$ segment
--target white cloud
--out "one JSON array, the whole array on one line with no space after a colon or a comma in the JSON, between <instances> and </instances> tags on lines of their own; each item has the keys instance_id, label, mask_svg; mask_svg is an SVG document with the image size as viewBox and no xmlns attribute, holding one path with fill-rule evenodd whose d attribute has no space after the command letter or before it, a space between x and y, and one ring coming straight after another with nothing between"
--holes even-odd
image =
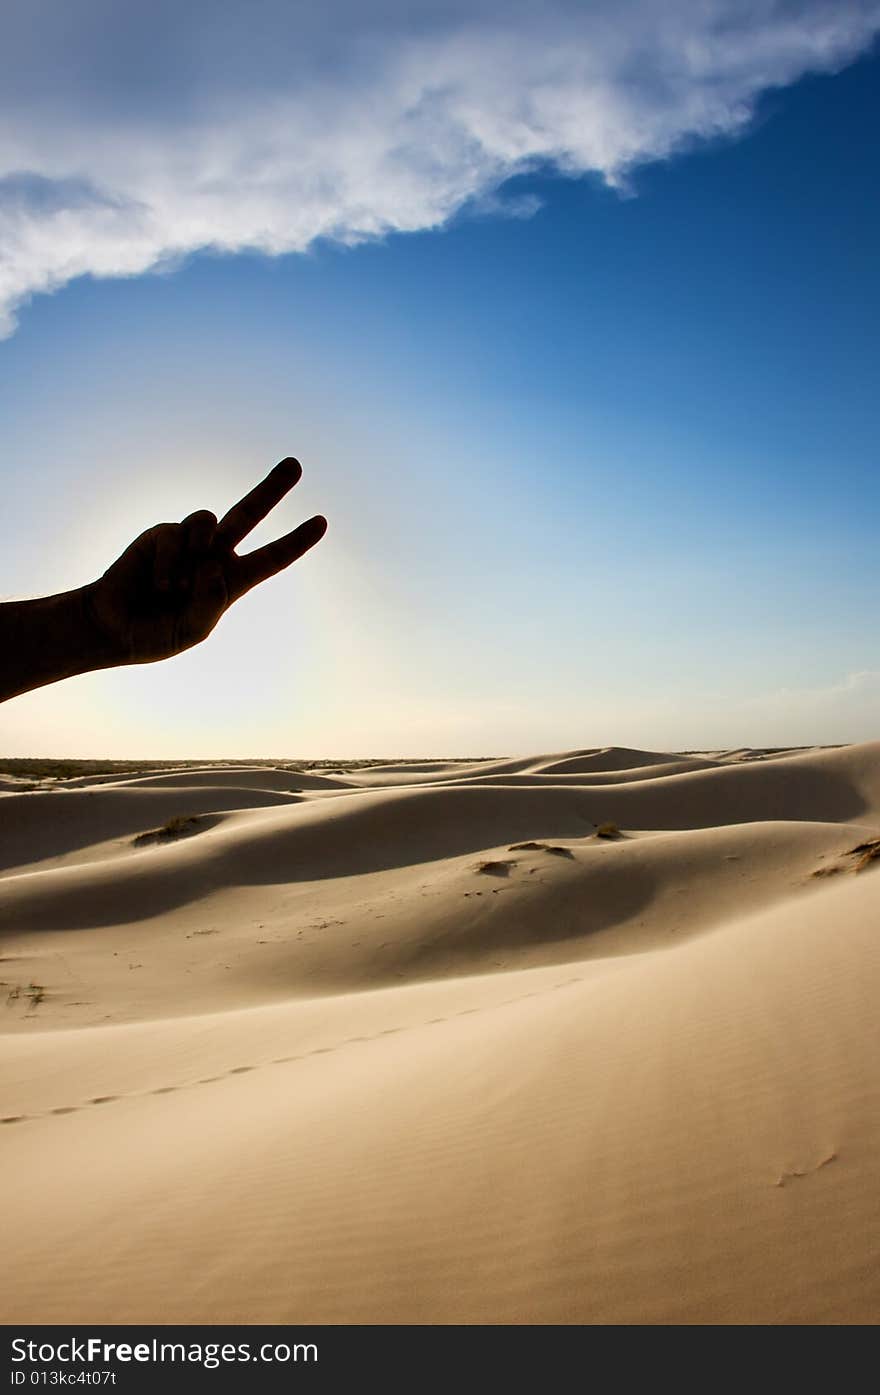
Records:
<instances>
[{"instance_id":1,"label":"white cloud","mask_svg":"<svg viewBox=\"0 0 880 1395\"><path fill-rule=\"evenodd\" d=\"M16 310L34 292L52 290L83 274L118 276L137 274L198 249L300 252L321 236L351 243L392 232L438 227L468 201L490 201L505 178L545 162L572 175L593 172L619 186L637 163L665 157L689 141L736 133L748 122L759 94L810 72L835 71L866 49L880 28L880 0L514 0L423 0L422 4L343 0L193 0L129 6L114 0L6 0L0 74L0 334L13 330Z\"/></svg>"}]
</instances>

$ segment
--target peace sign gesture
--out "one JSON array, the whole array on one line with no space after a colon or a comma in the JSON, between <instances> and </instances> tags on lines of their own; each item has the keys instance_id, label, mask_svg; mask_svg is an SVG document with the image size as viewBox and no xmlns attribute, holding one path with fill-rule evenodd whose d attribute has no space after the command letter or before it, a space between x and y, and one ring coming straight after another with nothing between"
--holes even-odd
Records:
<instances>
[{"instance_id":1,"label":"peace sign gesture","mask_svg":"<svg viewBox=\"0 0 880 1395\"><path fill-rule=\"evenodd\" d=\"M206 639L228 607L251 588L288 567L319 541L328 527L324 517L315 516L285 536L241 557L233 550L300 480L302 470L298 460L287 458L219 520L209 511L196 511L181 522L155 525L139 536L88 591L88 609L102 640L116 656L116 663L142 663L167 658Z\"/></svg>"}]
</instances>

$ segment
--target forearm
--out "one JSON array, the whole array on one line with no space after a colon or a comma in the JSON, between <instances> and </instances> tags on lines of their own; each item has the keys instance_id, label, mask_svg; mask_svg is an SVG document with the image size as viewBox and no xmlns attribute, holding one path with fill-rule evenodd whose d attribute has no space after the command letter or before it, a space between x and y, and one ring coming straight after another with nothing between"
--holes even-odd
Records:
<instances>
[{"instance_id":1,"label":"forearm","mask_svg":"<svg viewBox=\"0 0 880 1395\"><path fill-rule=\"evenodd\" d=\"M35 599L0 604L0 701L4 700L67 677L126 662L96 624L91 604L92 586L86 586L72 591Z\"/></svg>"}]
</instances>

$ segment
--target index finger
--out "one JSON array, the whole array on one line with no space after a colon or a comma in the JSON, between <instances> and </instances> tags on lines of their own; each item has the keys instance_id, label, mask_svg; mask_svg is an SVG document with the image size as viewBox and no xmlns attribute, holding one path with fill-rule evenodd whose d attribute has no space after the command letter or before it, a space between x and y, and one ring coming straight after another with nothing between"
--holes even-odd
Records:
<instances>
[{"instance_id":1,"label":"index finger","mask_svg":"<svg viewBox=\"0 0 880 1395\"><path fill-rule=\"evenodd\" d=\"M218 525L216 535L218 541L234 547L259 523L298 482L302 474L302 468L295 458L284 458L263 480L228 511Z\"/></svg>"}]
</instances>

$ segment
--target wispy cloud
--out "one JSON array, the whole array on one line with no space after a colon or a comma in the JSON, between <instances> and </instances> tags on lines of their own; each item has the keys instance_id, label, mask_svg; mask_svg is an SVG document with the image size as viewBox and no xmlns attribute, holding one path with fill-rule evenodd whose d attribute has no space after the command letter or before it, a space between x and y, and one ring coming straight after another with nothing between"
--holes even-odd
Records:
<instances>
[{"instance_id":1,"label":"wispy cloud","mask_svg":"<svg viewBox=\"0 0 880 1395\"><path fill-rule=\"evenodd\" d=\"M867 48L880 28L880 0L539 0L427 0L419 6L397 0L249 0L157 0L149 6L120 5L114 0L11 0L5 8L0 77L0 334L12 332L17 308L34 292L53 290L78 275L122 276L140 273L198 249L302 252L320 237L351 243L397 231L439 227L471 199L490 207L494 191L511 175L546 163L571 176L592 172L619 187L638 163L664 158L687 142L734 134L748 123L760 93L813 72L835 71Z\"/></svg>"},{"instance_id":2,"label":"wispy cloud","mask_svg":"<svg viewBox=\"0 0 880 1395\"><path fill-rule=\"evenodd\" d=\"M741 704L740 713L754 726L759 722L770 734L766 740L778 739L781 745L794 740L833 742L876 739L878 732L878 712L880 708L880 670L864 670L851 673L831 684L809 688L784 688L751 698Z\"/></svg>"},{"instance_id":3,"label":"wispy cloud","mask_svg":"<svg viewBox=\"0 0 880 1395\"><path fill-rule=\"evenodd\" d=\"M643 697L622 695L614 707L620 718L640 740L649 732L649 739L664 749L688 747L785 746L862 742L878 739L880 703L880 671L871 669L852 672L816 686L786 687L735 694L720 692L691 692L685 712L679 695L658 696L649 703Z\"/></svg>"}]
</instances>

